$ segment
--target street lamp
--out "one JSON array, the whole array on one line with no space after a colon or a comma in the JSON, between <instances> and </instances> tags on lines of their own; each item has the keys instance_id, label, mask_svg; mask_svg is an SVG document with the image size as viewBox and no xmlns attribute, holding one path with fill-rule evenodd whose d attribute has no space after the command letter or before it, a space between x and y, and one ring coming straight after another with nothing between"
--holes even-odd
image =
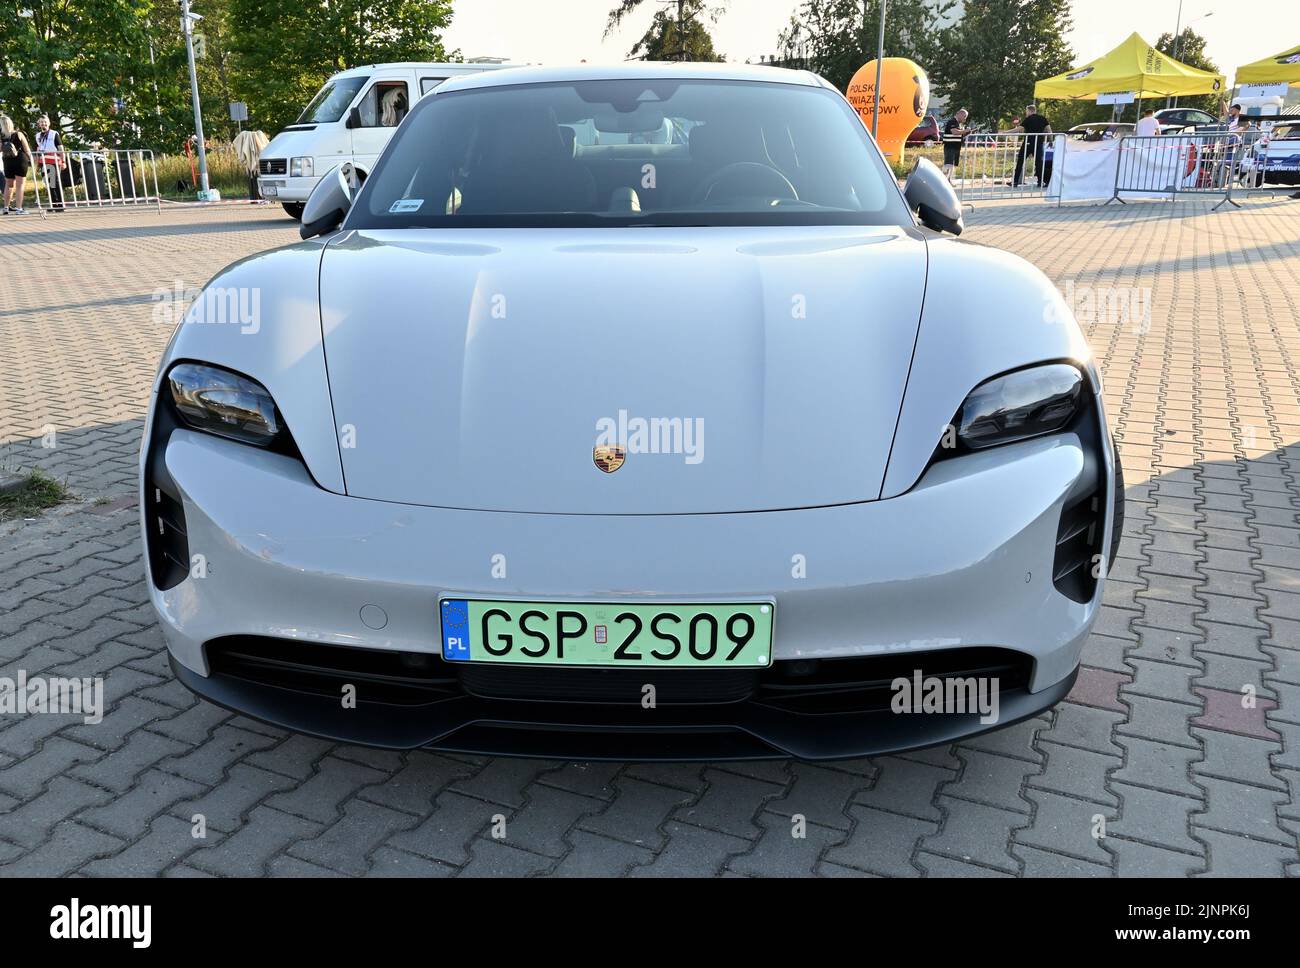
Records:
<instances>
[{"instance_id":1,"label":"street lamp","mask_svg":"<svg viewBox=\"0 0 1300 968\"><path fill-rule=\"evenodd\" d=\"M199 200L206 201L210 200L210 194L205 142L202 124L201 109L197 79L192 33L193 24L203 19L201 15L193 14L190 10L189 0L181 0L182 12L182 28L184 32L187 52L199 163L200 181Z\"/></svg>"},{"instance_id":2,"label":"street lamp","mask_svg":"<svg viewBox=\"0 0 1300 968\"><path fill-rule=\"evenodd\" d=\"M1172 57L1176 62L1178 59L1179 44L1181 36L1181 20L1182 0L1180 0L1174 36ZM1209 17L1213 16L1213 10L1189 22L1187 26L1190 28L1192 24L1196 23ZM1167 108L1177 103L1177 96L1171 96L1167 98Z\"/></svg>"}]
</instances>

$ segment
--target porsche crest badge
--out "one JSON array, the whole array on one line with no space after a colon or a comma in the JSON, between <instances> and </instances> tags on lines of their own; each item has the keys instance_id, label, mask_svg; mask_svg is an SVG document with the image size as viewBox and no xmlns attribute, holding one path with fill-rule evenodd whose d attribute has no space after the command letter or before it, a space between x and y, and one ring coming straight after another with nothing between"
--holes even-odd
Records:
<instances>
[{"instance_id":1,"label":"porsche crest badge","mask_svg":"<svg viewBox=\"0 0 1300 968\"><path fill-rule=\"evenodd\" d=\"M624 464L626 453L624 446L614 445L598 445L593 448L593 460L597 468L605 473L612 473L616 471Z\"/></svg>"}]
</instances>

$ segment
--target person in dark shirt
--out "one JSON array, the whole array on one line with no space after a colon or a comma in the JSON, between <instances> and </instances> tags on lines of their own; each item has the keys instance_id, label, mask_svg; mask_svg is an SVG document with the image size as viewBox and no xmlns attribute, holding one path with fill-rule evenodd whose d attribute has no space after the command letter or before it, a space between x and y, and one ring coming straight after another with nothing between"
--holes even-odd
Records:
<instances>
[{"instance_id":1,"label":"person in dark shirt","mask_svg":"<svg viewBox=\"0 0 1300 968\"><path fill-rule=\"evenodd\" d=\"M951 180L954 169L959 163L963 140L969 129L964 125L969 115L965 108L957 110L955 115L946 122L943 128L942 135L944 152L943 163L943 173Z\"/></svg>"},{"instance_id":2,"label":"person in dark shirt","mask_svg":"<svg viewBox=\"0 0 1300 968\"><path fill-rule=\"evenodd\" d=\"M1037 112L1036 106L1031 104L1025 108L1025 116L1016 130L1024 131L1026 135L1017 153L1013 185L1018 187L1022 184L1024 163L1028 153L1032 151L1034 158L1034 173L1039 186L1043 186L1043 155L1046 135L1052 131L1050 124L1046 118Z\"/></svg>"}]
</instances>

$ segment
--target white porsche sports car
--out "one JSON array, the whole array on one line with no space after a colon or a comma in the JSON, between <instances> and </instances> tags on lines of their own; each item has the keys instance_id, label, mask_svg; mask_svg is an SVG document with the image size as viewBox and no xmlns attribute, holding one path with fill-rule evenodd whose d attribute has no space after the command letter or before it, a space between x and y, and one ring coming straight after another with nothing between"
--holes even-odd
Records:
<instances>
[{"instance_id":1,"label":"white porsche sports car","mask_svg":"<svg viewBox=\"0 0 1300 968\"><path fill-rule=\"evenodd\" d=\"M362 744L573 758L847 757L935 744L1026 718L1070 691L1118 537L1123 488L1089 348L1061 295L1035 267L1007 253L957 240L962 210L937 168L920 161L902 191L854 110L831 85L809 73L730 65L640 65L512 69L453 79L415 106L362 186L345 166L322 181L305 207L302 243L241 260L215 277L176 330L160 366L141 458L142 518L152 594L178 678L211 701L293 729Z\"/></svg>"}]
</instances>

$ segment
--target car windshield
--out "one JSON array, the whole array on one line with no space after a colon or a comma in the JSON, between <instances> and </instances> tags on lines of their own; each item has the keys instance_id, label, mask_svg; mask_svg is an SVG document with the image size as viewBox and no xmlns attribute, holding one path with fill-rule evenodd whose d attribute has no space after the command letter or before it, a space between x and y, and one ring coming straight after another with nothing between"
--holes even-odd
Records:
<instances>
[{"instance_id":1,"label":"car windshield","mask_svg":"<svg viewBox=\"0 0 1300 968\"><path fill-rule=\"evenodd\" d=\"M652 78L484 87L436 94L420 103L399 129L349 217L347 228L598 225L913 224L893 180L853 109L836 93L820 87L784 83Z\"/></svg>"},{"instance_id":2,"label":"car windshield","mask_svg":"<svg viewBox=\"0 0 1300 968\"><path fill-rule=\"evenodd\" d=\"M339 121L357 93L368 78L364 76L351 76L351 77L331 79L318 91L298 118L297 124L330 123Z\"/></svg>"}]
</instances>

